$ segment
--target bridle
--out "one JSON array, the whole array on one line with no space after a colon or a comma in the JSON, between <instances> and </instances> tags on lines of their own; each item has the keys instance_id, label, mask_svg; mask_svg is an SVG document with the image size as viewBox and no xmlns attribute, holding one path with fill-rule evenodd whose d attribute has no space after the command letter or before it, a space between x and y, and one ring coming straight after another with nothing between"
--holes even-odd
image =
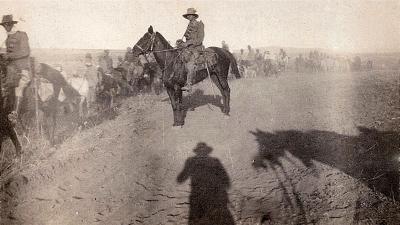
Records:
<instances>
[{"instance_id":1,"label":"bridle","mask_svg":"<svg viewBox=\"0 0 400 225\"><path fill-rule=\"evenodd\" d=\"M141 52L141 54L145 55L149 53L153 52L154 42L155 42L156 32L151 33L153 34L148 33L151 35L150 39L150 44L148 44L149 42L147 42L147 45L146 48L143 47L137 44L135 44L133 48L138 48ZM133 49L132 50L133 52Z\"/></svg>"},{"instance_id":2,"label":"bridle","mask_svg":"<svg viewBox=\"0 0 400 225\"><path fill-rule=\"evenodd\" d=\"M177 51L183 49L187 47L176 48L160 50L154 50L155 39L156 37L156 32L152 32L154 33L147 33L151 35L150 39L151 40L146 43L146 47L143 47L137 44L136 43L132 49L132 52L134 48L137 48L142 52L138 55L144 55L144 56L146 60L148 64L149 62L149 61L146 55L152 53L158 53L165 52L165 54L167 57L167 52ZM167 66L167 58L166 56L164 60L164 67L162 70L162 79L163 81L165 71L174 63L175 59L179 57L182 54L180 53L176 56L174 60L172 60Z\"/></svg>"},{"instance_id":3,"label":"bridle","mask_svg":"<svg viewBox=\"0 0 400 225\"><path fill-rule=\"evenodd\" d=\"M137 48L142 52L140 53L145 55L149 53L155 53L166 52L177 51L188 47L173 48L171 49L157 50L153 50L156 36L156 32L154 32L149 35L151 35L150 40L150 41L146 43L151 43L147 45L146 48L143 47L137 44L135 44L133 48ZM133 52L133 49L132 50Z\"/></svg>"}]
</instances>

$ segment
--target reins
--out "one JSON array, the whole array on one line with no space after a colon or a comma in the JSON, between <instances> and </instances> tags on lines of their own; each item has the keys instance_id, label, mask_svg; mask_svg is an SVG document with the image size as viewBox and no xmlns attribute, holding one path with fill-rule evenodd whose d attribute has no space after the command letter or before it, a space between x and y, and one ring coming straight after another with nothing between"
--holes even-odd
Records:
<instances>
[{"instance_id":1,"label":"reins","mask_svg":"<svg viewBox=\"0 0 400 225\"><path fill-rule=\"evenodd\" d=\"M179 51L183 49L188 48L186 47L175 48L160 50L153 50L156 36L156 32L155 31L152 35L151 33L150 43L147 47L146 49L137 44L134 45L134 47L137 47L141 52L144 56L148 64L149 62L149 61L146 55L150 53L164 53L165 51L164 67L162 70L162 76L161 80L164 80L165 73L167 69L175 63L177 58L182 54L182 52L178 52L180 53L168 64L167 63L167 52L170 52Z\"/></svg>"}]
</instances>

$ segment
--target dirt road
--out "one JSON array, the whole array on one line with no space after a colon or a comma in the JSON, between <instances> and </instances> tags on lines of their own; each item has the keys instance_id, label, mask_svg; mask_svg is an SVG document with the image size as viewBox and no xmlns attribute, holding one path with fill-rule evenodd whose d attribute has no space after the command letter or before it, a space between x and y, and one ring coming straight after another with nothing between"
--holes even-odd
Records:
<instances>
[{"instance_id":1,"label":"dirt road","mask_svg":"<svg viewBox=\"0 0 400 225\"><path fill-rule=\"evenodd\" d=\"M182 129L172 129L172 113L166 95L158 97L145 96L128 99L121 109L121 115L92 129L81 132L56 149L52 149L11 183L10 190L16 197L10 204L11 212L4 224L36 224L40 225L69 224L109 224L188 224L188 220L195 224L257 224L261 221L265 224L397 224L400 220L399 208L399 110L398 106L399 92L398 75L392 73L378 74L283 75L277 78L261 78L235 80L231 82L232 112L229 118L224 117L219 108L219 99L214 97L208 81L203 82L187 102L196 107L194 111L187 111L186 124Z\"/></svg>"}]
</instances>

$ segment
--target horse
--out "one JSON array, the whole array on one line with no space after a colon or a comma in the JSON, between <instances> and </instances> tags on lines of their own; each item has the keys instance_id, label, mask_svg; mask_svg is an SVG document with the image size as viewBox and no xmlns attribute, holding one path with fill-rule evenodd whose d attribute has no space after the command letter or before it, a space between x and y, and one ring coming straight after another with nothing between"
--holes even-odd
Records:
<instances>
[{"instance_id":1,"label":"horse","mask_svg":"<svg viewBox=\"0 0 400 225\"><path fill-rule=\"evenodd\" d=\"M142 92L149 93L154 89L155 94L158 95L162 92L162 87L161 76L162 72L158 64L155 59L153 54L146 54L138 58L138 61L136 66L137 68L135 71L135 77L136 79L134 84L138 92Z\"/></svg>"},{"instance_id":2,"label":"horse","mask_svg":"<svg viewBox=\"0 0 400 225\"><path fill-rule=\"evenodd\" d=\"M21 113L25 121L22 121L29 123L29 120L35 117L34 113L36 110L35 102L37 101L37 108L43 116L39 120L39 128L43 129L46 137L51 146L55 144L55 135L57 118L59 106L60 106L64 103L75 103L77 99L81 99L81 96L77 90L69 84L60 71L44 63L40 63L36 65L35 72L35 83L33 79L24 92L24 97L22 102ZM29 124L24 124L24 130L29 125ZM36 95L35 87L37 90L37 98Z\"/></svg>"},{"instance_id":3,"label":"horse","mask_svg":"<svg viewBox=\"0 0 400 225\"><path fill-rule=\"evenodd\" d=\"M270 76L274 76L277 77L278 75L278 67L276 61L272 59L265 59L263 65L262 64L264 75L268 77Z\"/></svg>"},{"instance_id":4,"label":"horse","mask_svg":"<svg viewBox=\"0 0 400 225\"><path fill-rule=\"evenodd\" d=\"M158 64L162 70L162 77L161 79L168 93L173 112L174 120L173 126L184 126L184 114L185 110L182 103L182 87L185 86L187 73L182 63L180 55L183 48L173 48L165 38L158 32L154 32L152 26L150 26L147 31L132 48L132 53L136 56L149 53L153 53ZM230 88L228 84L228 73L231 66L236 79L241 77L234 56L229 52L221 48L215 47L210 47L205 50L208 51L212 51L217 57L217 62L213 65L207 65L208 68L198 70L193 78L192 83L196 84L210 76L211 79L221 92L223 103L222 112L229 117L230 107Z\"/></svg>"},{"instance_id":5,"label":"horse","mask_svg":"<svg viewBox=\"0 0 400 225\"><path fill-rule=\"evenodd\" d=\"M151 89L154 89L154 93L157 95L161 94L162 88L161 76L162 72L161 69L158 64L157 62L150 62L145 64L143 73L144 73L143 77L150 82L148 84L149 91L151 91Z\"/></svg>"},{"instance_id":6,"label":"horse","mask_svg":"<svg viewBox=\"0 0 400 225\"><path fill-rule=\"evenodd\" d=\"M289 57L286 55L283 56L279 55L277 61L278 66L278 70L281 72L286 72L286 71L288 67L289 61Z\"/></svg>"},{"instance_id":7,"label":"horse","mask_svg":"<svg viewBox=\"0 0 400 225\"><path fill-rule=\"evenodd\" d=\"M117 94L121 96L128 96L132 94L133 90L134 89L130 86L128 81L127 78L129 68L125 65L123 67L121 66L112 69L111 75L117 83L118 87L118 92Z\"/></svg>"},{"instance_id":8,"label":"horse","mask_svg":"<svg viewBox=\"0 0 400 225\"><path fill-rule=\"evenodd\" d=\"M118 80L113 76L111 75L105 74L101 68L100 67L98 72L99 80L99 81L96 88L96 101L98 105L98 109L101 113L105 112L109 112L113 107L114 103L114 99L117 94L120 87L118 84Z\"/></svg>"}]
</instances>

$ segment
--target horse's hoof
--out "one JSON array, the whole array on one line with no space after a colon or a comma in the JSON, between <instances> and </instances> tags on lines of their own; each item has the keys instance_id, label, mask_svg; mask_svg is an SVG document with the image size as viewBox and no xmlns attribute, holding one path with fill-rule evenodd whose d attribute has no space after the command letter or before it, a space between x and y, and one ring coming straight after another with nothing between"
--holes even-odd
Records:
<instances>
[{"instance_id":1,"label":"horse's hoof","mask_svg":"<svg viewBox=\"0 0 400 225\"><path fill-rule=\"evenodd\" d=\"M176 125L171 127L173 128L171 129L175 130L179 130L183 127L182 126Z\"/></svg>"},{"instance_id":2,"label":"horse's hoof","mask_svg":"<svg viewBox=\"0 0 400 225\"><path fill-rule=\"evenodd\" d=\"M224 119L229 119L230 117L230 115L228 114L224 114Z\"/></svg>"}]
</instances>

